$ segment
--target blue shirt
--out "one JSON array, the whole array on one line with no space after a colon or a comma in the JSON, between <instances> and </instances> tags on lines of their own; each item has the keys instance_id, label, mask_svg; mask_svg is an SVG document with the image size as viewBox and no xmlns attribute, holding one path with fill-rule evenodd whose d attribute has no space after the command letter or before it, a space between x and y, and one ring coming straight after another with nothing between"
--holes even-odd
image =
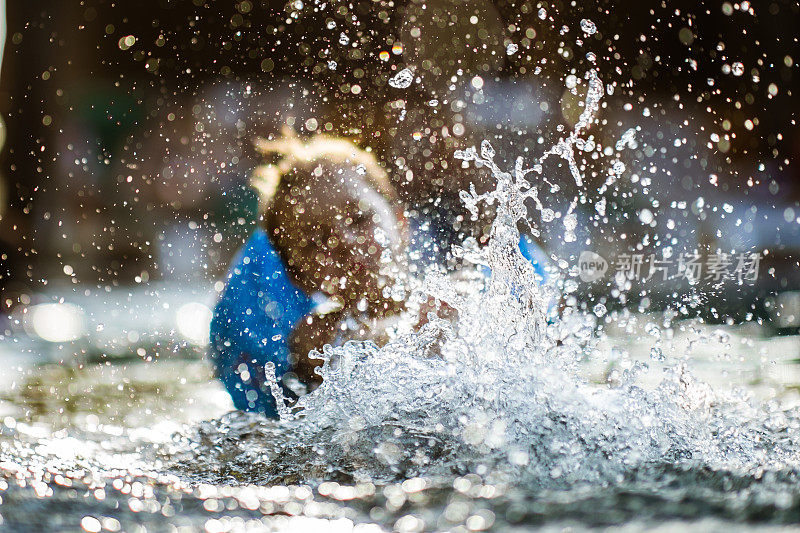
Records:
<instances>
[{"instance_id":1,"label":"blue shirt","mask_svg":"<svg viewBox=\"0 0 800 533\"><path fill-rule=\"evenodd\" d=\"M278 417L276 405L266 381L264 367L267 362L273 362L278 380L290 369L289 356L289 338L295 324L314 309L313 301L293 285L286 273L283 264L264 230L256 230L234 259L227 280L226 286L215 309L210 329L210 353L219 377L230 394L237 409L262 412L273 419Z\"/></svg>"},{"instance_id":2,"label":"blue shirt","mask_svg":"<svg viewBox=\"0 0 800 533\"><path fill-rule=\"evenodd\" d=\"M550 279L546 267L549 263L549 259L545 253L531 238L526 235L521 235L519 246L521 253L532 265L536 274L542 278L542 283L545 283Z\"/></svg>"}]
</instances>

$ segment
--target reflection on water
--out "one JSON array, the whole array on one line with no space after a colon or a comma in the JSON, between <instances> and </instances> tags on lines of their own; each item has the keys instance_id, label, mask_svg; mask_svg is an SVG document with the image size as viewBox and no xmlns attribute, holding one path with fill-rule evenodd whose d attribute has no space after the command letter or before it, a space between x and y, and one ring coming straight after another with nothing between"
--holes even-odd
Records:
<instances>
[{"instance_id":1,"label":"reflection on water","mask_svg":"<svg viewBox=\"0 0 800 533\"><path fill-rule=\"evenodd\" d=\"M204 361L176 358L165 360L158 360L148 363L134 361L127 364L93 364L74 366L48 364L21 374L13 389L0 393L4 413L20 422L47 425L54 428L67 428L76 424L89 426L150 427L164 420L177 424L204 419L216 413L221 414L232 407L227 395L212 378L212 373Z\"/></svg>"}]
</instances>

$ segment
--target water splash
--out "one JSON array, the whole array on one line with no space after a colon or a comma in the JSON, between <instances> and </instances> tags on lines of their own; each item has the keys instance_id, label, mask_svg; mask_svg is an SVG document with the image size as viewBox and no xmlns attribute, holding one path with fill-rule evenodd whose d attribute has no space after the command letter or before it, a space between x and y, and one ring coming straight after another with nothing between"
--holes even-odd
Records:
<instances>
[{"instance_id":1,"label":"water splash","mask_svg":"<svg viewBox=\"0 0 800 533\"><path fill-rule=\"evenodd\" d=\"M568 137L561 139L542 156L540 164L533 168L538 172L542 172L541 163L552 155L557 155L566 160L575 183L579 187L583 185L583 180L575 158L574 147L579 142L581 133L592 123L599 108L600 102L604 93L603 85L595 70L589 70L586 76L588 83L587 94L584 101L584 108L575 126Z\"/></svg>"},{"instance_id":2,"label":"water splash","mask_svg":"<svg viewBox=\"0 0 800 533\"><path fill-rule=\"evenodd\" d=\"M322 359L322 386L282 410L280 425L238 413L205 425L181 440L192 447L189 457L196 462L199 448L210 454L208 465L224 464L248 482L319 482L332 479L361 482L387 482L420 476L447 479L454 474L478 473L485 479L534 488L570 487L579 482L612 486L652 465L689 466L755 473L766 469L797 468L795 435L769 429L785 425L790 416L771 406L768 413L747 398L721 395L694 378L683 363L667 368L661 382L647 389L638 380L648 370L647 363L635 363L607 384L590 383L580 373L578 360L599 349L592 321L607 314L604 308L584 314L567 307L560 320L549 325L545 314L554 289L540 285L532 268L519 251L519 223L526 223L534 233L538 229L527 217L529 199L545 221L552 210L545 206L536 187L525 178L532 172L542 174L542 162L552 154L566 159L578 187L582 182L573 149L594 119L604 87L595 72L590 70L584 111L573 131L549 150L529 169L520 158L510 173L495 162L495 151L489 142L457 153L456 157L489 170L496 183L495 189L480 195L474 189L462 192L461 199L475 217L483 203L496 206L489 241L483 249L470 239L453 252L467 263L490 267L488 278L467 266L456 281L433 270L412 299L419 301L431 295L454 308L458 315L451 321L432 315L420 331L401 334L381 348L371 343L353 341L312 354ZM280 406L285 401L269 368L267 373ZM635 143L631 129L619 140L624 147Z\"/></svg>"}]
</instances>

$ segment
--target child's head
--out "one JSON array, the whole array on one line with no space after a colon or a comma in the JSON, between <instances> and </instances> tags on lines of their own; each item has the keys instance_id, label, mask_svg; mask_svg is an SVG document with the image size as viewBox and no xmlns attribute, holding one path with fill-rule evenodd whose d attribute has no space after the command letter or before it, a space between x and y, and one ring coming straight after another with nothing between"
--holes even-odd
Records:
<instances>
[{"instance_id":1,"label":"child's head","mask_svg":"<svg viewBox=\"0 0 800 533\"><path fill-rule=\"evenodd\" d=\"M253 181L262 195L263 225L280 254L290 276L299 288L307 293L320 291L346 305L366 298L371 301L380 300L383 287L389 282L386 272L393 266L380 260L387 250L394 263L406 246L406 228L399 202L385 172L372 155L361 150L349 141L319 135L306 143L291 135L272 141L258 140L256 146L263 154L275 154L280 158L276 164L259 167Z\"/></svg>"}]
</instances>

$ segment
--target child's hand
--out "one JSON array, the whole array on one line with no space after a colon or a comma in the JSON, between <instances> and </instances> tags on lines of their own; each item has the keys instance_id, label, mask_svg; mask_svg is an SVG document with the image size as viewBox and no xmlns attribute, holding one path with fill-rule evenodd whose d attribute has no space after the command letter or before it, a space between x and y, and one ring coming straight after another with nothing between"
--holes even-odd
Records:
<instances>
[{"instance_id":1,"label":"child's hand","mask_svg":"<svg viewBox=\"0 0 800 533\"><path fill-rule=\"evenodd\" d=\"M452 320L458 314L457 310L445 302L437 299L430 295L427 300L420 306L416 328L418 329L425 325L429 321L428 314L433 313L440 318L447 320Z\"/></svg>"},{"instance_id":2,"label":"child's hand","mask_svg":"<svg viewBox=\"0 0 800 533\"><path fill-rule=\"evenodd\" d=\"M334 345L338 339L369 340L379 345L385 344L389 339L388 328L394 326L399 316L395 313L384 316L368 316L364 313L355 313L353 309L342 309L322 314L313 313L301 319L295 327L289 339L289 345L292 356L292 369L299 379L312 388L322 382L314 370L323 364L322 360L309 358L308 354L313 350L321 351L325 344Z\"/></svg>"},{"instance_id":3,"label":"child's hand","mask_svg":"<svg viewBox=\"0 0 800 533\"><path fill-rule=\"evenodd\" d=\"M340 310L322 314L310 314L300 320L293 330L289 340L289 345L292 358L292 369L297 376L299 380L313 388L321 383L321 377L314 372L317 367L322 366L323 361L319 359L311 359L308 354L313 350L321 351L325 344L333 344L337 336L341 333L339 329L345 318L345 312Z\"/></svg>"}]
</instances>

